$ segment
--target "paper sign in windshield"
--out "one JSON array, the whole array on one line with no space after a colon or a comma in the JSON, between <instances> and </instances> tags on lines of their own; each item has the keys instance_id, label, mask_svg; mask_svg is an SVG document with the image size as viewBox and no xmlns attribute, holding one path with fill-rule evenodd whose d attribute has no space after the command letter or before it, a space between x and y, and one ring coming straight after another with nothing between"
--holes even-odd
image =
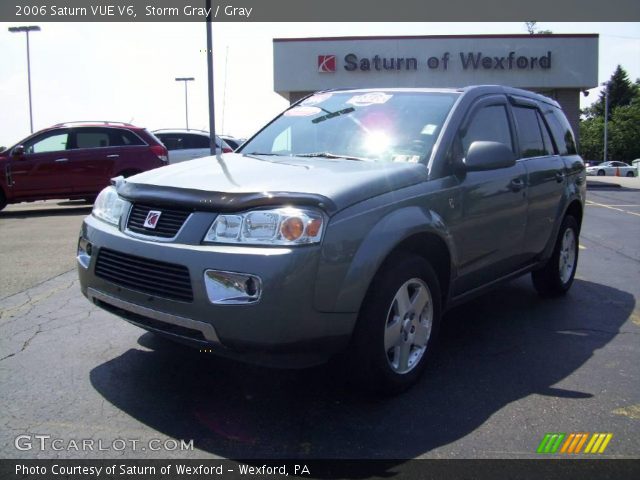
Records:
<instances>
[{"instance_id":1,"label":"paper sign in windshield","mask_svg":"<svg viewBox=\"0 0 640 480\"><path fill-rule=\"evenodd\" d=\"M314 95L302 101L300 105L306 106L310 106L318 104L323 102L329 99L332 95L331 93L322 93L324 94L320 94Z\"/></svg>"},{"instance_id":2,"label":"paper sign in windshield","mask_svg":"<svg viewBox=\"0 0 640 480\"><path fill-rule=\"evenodd\" d=\"M345 103L360 107L383 104L393 97L389 95L382 92L373 92L355 96L354 96Z\"/></svg>"},{"instance_id":3,"label":"paper sign in windshield","mask_svg":"<svg viewBox=\"0 0 640 480\"><path fill-rule=\"evenodd\" d=\"M322 112L321 108L310 106L298 106L284 112L284 116L293 117L302 117L315 115Z\"/></svg>"}]
</instances>

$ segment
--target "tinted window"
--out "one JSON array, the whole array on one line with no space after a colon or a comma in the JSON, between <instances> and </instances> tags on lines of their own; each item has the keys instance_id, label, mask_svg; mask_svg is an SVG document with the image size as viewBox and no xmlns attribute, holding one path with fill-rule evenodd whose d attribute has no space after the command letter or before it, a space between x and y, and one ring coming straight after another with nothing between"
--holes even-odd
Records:
<instances>
[{"instance_id":1,"label":"tinted window","mask_svg":"<svg viewBox=\"0 0 640 480\"><path fill-rule=\"evenodd\" d=\"M187 134L189 135L185 135L187 148L200 149L205 149L209 148L209 138L208 136L192 134Z\"/></svg>"},{"instance_id":2,"label":"tinted window","mask_svg":"<svg viewBox=\"0 0 640 480\"><path fill-rule=\"evenodd\" d=\"M510 129L506 108L502 105L490 105L482 108L475 113L467 128L463 131L461 136L463 153L465 157L470 146L474 141L490 141L502 143L513 150Z\"/></svg>"},{"instance_id":3,"label":"tinted window","mask_svg":"<svg viewBox=\"0 0 640 480\"><path fill-rule=\"evenodd\" d=\"M76 148L101 148L110 146L110 138L108 129L94 128L96 129L82 129L76 130L76 139L75 144Z\"/></svg>"},{"instance_id":4,"label":"tinted window","mask_svg":"<svg viewBox=\"0 0 640 480\"><path fill-rule=\"evenodd\" d=\"M559 151L559 154L564 155L570 155L578 153L572 131L567 119L562 112L554 108L547 111L545 111L545 118L548 123Z\"/></svg>"},{"instance_id":5,"label":"tinted window","mask_svg":"<svg viewBox=\"0 0 640 480\"><path fill-rule=\"evenodd\" d=\"M519 145L520 146L521 158L527 158L547 155L548 153L545 148L537 116L536 110L532 108L517 107L513 107L513 110L517 124Z\"/></svg>"},{"instance_id":6,"label":"tinted window","mask_svg":"<svg viewBox=\"0 0 640 480\"><path fill-rule=\"evenodd\" d=\"M543 140L545 149L550 155L555 154L555 149L553 145L548 127L542 116L540 112L536 110L536 114L539 126L542 133Z\"/></svg>"},{"instance_id":7,"label":"tinted window","mask_svg":"<svg viewBox=\"0 0 640 480\"><path fill-rule=\"evenodd\" d=\"M53 152L56 151L66 150L68 146L68 132L50 132L26 142L24 143L25 154Z\"/></svg>"},{"instance_id":8,"label":"tinted window","mask_svg":"<svg viewBox=\"0 0 640 480\"><path fill-rule=\"evenodd\" d=\"M184 136L179 134L161 134L155 133L156 137L162 142L169 151L178 150L187 148Z\"/></svg>"},{"instance_id":9,"label":"tinted window","mask_svg":"<svg viewBox=\"0 0 640 480\"><path fill-rule=\"evenodd\" d=\"M131 132L127 130L111 129L110 134L110 146L115 146L144 145L144 143L138 136Z\"/></svg>"}]
</instances>

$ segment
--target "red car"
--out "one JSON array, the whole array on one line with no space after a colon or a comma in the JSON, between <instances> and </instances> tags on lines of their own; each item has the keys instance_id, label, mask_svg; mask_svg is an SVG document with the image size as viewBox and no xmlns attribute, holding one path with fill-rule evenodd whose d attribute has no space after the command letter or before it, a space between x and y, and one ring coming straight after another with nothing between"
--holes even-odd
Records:
<instances>
[{"instance_id":1,"label":"red car","mask_svg":"<svg viewBox=\"0 0 640 480\"><path fill-rule=\"evenodd\" d=\"M125 177L166 165L168 161L168 150L155 136L143 128L120 122L74 122L58 124L33 134L14 146L0 153L0 210L10 203L61 198L93 200L100 191L110 183L110 179L121 175Z\"/></svg>"}]
</instances>

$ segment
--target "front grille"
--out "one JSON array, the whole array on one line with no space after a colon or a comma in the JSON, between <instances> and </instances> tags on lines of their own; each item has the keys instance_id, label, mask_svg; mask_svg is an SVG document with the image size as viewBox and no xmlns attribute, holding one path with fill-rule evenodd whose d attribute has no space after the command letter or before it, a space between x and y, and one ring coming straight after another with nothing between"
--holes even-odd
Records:
<instances>
[{"instance_id":1,"label":"front grille","mask_svg":"<svg viewBox=\"0 0 640 480\"><path fill-rule=\"evenodd\" d=\"M164 238L171 238L175 237L191 212L187 210L176 209L172 209L141 204L134 204L129 215L127 227L130 231L141 234ZM152 210L161 212L160 217L154 229L143 227L148 214Z\"/></svg>"},{"instance_id":2,"label":"front grille","mask_svg":"<svg viewBox=\"0 0 640 480\"><path fill-rule=\"evenodd\" d=\"M190 302L193 300L192 288L188 269L183 266L149 259L119 252L104 248L100 248L94 273L99 277L121 286L156 296L174 300Z\"/></svg>"}]
</instances>

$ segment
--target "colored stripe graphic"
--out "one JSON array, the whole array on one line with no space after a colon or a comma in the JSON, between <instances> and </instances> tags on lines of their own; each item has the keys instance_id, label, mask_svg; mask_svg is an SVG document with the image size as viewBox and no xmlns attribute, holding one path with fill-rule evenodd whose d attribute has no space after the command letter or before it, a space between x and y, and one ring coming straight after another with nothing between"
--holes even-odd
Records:
<instances>
[{"instance_id":1,"label":"colored stripe graphic","mask_svg":"<svg viewBox=\"0 0 640 480\"><path fill-rule=\"evenodd\" d=\"M564 433L547 433L544 437L539 446L537 450L537 453L551 454L556 453L560 445L566 434Z\"/></svg>"},{"instance_id":2,"label":"colored stripe graphic","mask_svg":"<svg viewBox=\"0 0 640 480\"><path fill-rule=\"evenodd\" d=\"M566 454L602 454L606 449L613 436L613 433L596 433L592 434L585 432L575 432L570 434L560 433L546 433L537 449L537 453L542 454L553 454L557 453ZM582 450L586 443L586 449Z\"/></svg>"}]
</instances>

